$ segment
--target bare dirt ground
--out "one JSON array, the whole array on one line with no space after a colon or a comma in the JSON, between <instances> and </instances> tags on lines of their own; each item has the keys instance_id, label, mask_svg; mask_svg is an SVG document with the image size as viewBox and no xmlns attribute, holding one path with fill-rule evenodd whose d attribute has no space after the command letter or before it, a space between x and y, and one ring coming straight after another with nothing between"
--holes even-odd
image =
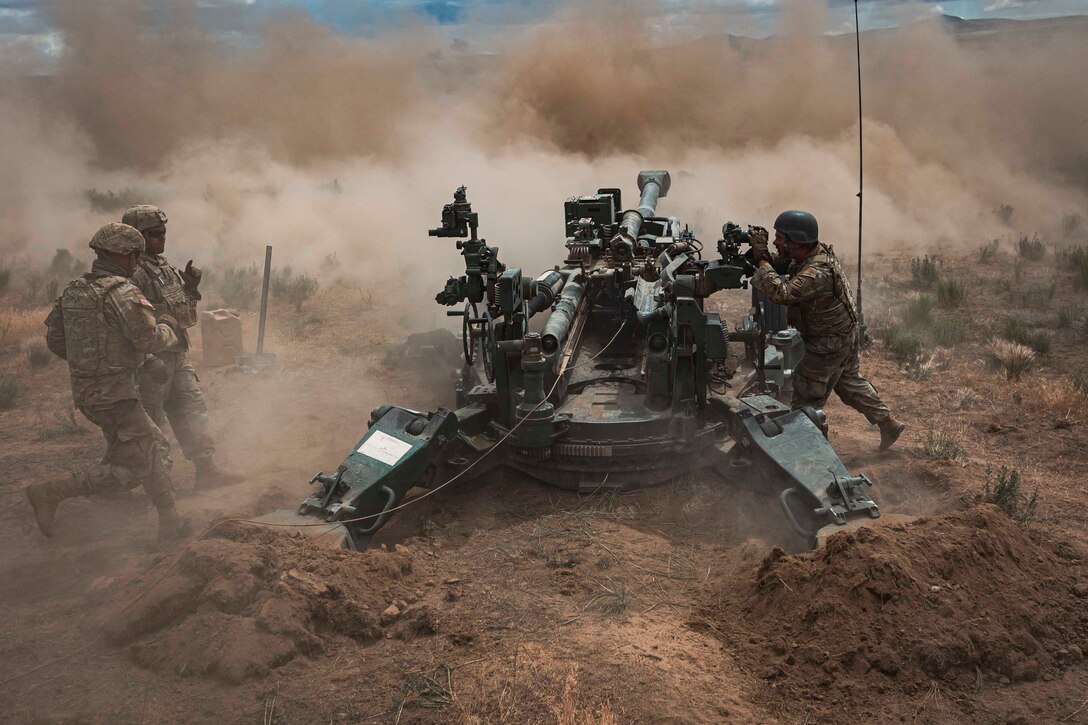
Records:
<instances>
[{"instance_id":1,"label":"bare dirt ground","mask_svg":"<svg viewBox=\"0 0 1088 725\"><path fill-rule=\"evenodd\" d=\"M882 511L920 517L906 523L837 534L817 553L788 553L774 500L706 474L625 495L580 496L503 472L427 499L394 520L371 552L353 555L287 531L230 523L166 552L154 546L154 516L141 494L62 503L58 537L48 541L36 530L21 488L102 454L97 430L70 412L66 370L59 362L32 369L17 333L38 334L45 309L17 310L16 291L3 300L11 318L0 370L23 384L13 409L0 412L0 602L0 711L7 722L547 722L570 723L655 722L1088 722L1088 476L1088 399L1070 378L1088 369L1083 301L1056 257L1021 263L1007 243L990 265L978 265L975 254L939 251L942 278L967 280L967 302L932 316L962 320L965 339L901 367L893 357L888 331L920 292L911 288L910 255L876 257L866 290L877 343L863 356L863 369L912 428L891 452L878 453L876 430L835 400L828 407L832 441L850 469L871 474ZM274 309L270 348L281 355L278 369L259 377L224 368L199 368L224 462L250 476L244 484L195 494L191 464L174 455L180 508L204 530L226 517L253 516L297 505L313 472L334 468L363 430L372 407L388 401L426 409L450 402L441 381L419 381L419 371L385 364L385 350L401 340L395 305L329 283L306 307L323 318L307 327L292 310ZM988 365L989 346L1012 318L1044 331L1050 348L1018 382ZM1039 488L1036 516L1024 523L979 500L1002 466L1019 472L1026 495ZM934 321L917 325L928 341ZM744 307L738 294L723 309Z\"/></svg>"}]
</instances>

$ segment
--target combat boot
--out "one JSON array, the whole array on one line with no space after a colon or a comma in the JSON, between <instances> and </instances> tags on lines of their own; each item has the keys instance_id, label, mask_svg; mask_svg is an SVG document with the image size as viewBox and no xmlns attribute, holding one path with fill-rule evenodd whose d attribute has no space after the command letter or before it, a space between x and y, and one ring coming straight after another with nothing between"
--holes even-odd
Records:
<instances>
[{"instance_id":1,"label":"combat boot","mask_svg":"<svg viewBox=\"0 0 1088 725\"><path fill-rule=\"evenodd\" d=\"M192 531L192 525L189 519L178 515L172 502L157 505L159 524L158 540L160 544L171 543L189 536Z\"/></svg>"},{"instance_id":2,"label":"combat boot","mask_svg":"<svg viewBox=\"0 0 1088 725\"><path fill-rule=\"evenodd\" d=\"M36 521L43 534L49 538L55 535L55 513L60 502L66 499L86 494L86 488L82 480L73 475L67 478L46 482L34 483L25 489L26 494L33 509Z\"/></svg>"},{"instance_id":3,"label":"combat boot","mask_svg":"<svg viewBox=\"0 0 1088 725\"><path fill-rule=\"evenodd\" d=\"M890 415L889 417L879 424L879 427L881 435L880 450L886 450L892 446L896 442L907 426Z\"/></svg>"},{"instance_id":4,"label":"combat boot","mask_svg":"<svg viewBox=\"0 0 1088 725\"><path fill-rule=\"evenodd\" d=\"M194 459L195 473L195 479L194 484L196 489L206 489L235 484L245 480L244 476L218 468L212 456L209 455Z\"/></svg>"}]
</instances>

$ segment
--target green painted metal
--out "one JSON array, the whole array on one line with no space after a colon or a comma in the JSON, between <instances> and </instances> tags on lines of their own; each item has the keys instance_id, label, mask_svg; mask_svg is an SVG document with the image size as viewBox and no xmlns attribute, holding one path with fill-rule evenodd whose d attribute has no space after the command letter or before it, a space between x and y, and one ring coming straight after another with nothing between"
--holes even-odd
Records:
<instances>
[{"instance_id":1,"label":"green painted metal","mask_svg":"<svg viewBox=\"0 0 1088 725\"><path fill-rule=\"evenodd\" d=\"M730 221L723 226L716 259L703 259L704 244L675 218L659 216L655 207L670 191L671 179L667 171L644 171L638 175L639 206L624 211L618 188L565 200L566 252L563 263L532 278L501 262L499 249L478 238L479 219L462 186L442 211L442 223L430 236L455 238L465 262L464 275L449 278L435 300L463 318L465 356L458 385L461 410L420 413L389 405L374 410L370 429L332 476L315 476L316 489L299 511L345 524L351 545L362 547L412 486L432 487L474 477L495 466L507 466L555 485L582 490L650 485L698 468L716 469L726 482L762 485L772 494L797 532L811 539L820 526L880 513L866 492L869 480L849 474L827 441L823 412L808 409L793 411L767 393L784 392L801 348L795 331L768 329L769 310L759 302L733 330L704 305L713 293L744 290L753 269L744 254L749 232ZM743 344L745 361L734 374L726 365L729 344ZM547 315L540 333L530 332L528 323L537 315Z\"/></svg>"}]
</instances>

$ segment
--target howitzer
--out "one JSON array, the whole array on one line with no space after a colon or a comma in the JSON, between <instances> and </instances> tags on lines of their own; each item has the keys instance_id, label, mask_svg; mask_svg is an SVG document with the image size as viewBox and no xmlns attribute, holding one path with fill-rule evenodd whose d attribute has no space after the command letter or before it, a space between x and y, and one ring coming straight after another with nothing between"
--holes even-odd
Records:
<instances>
[{"instance_id":1,"label":"howitzer","mask_svg":"<svg viewBox=\"0 0 1088 725\"><path fill-rule=\"evenodd\" d=\"M771 321L768 305L754 296L752 312L732 331L704 303L718 291L746 289L753 269L743 252L749 234L734 223L724 225L716 259L703 259L703 244L675 218L658 216L657 205L671 190L667 171L644 171L638 175L639 205L624 211L619 189L609 188L565 201L565 256L562 263L533 277L499 261L499 250L478 237L478 219L462 186L442 212L442 225L429 234L455 238L465 262L465 274L448 280L435 299L461 318L463 356L456 409L424 413L386 404L372 411L369 428L332 475L318 474L298 513L343 526L345 547L364 548L413 487L433 489L504 466L553 485L585 492L622 489L665 481L696 468L713 469L727 482L755 482L773 494L793 528L811 542L823 526L843 524L852 517L879 517L879 510L868 494L869 478L850 474L827 441L825 415L814 409L791 410L771 393L784 392L802 350L796 332ZM731 370L726 364L730 344L743 344L744 363ZM530 327L530 319L546 314L544 324Z\"/></svg>"}]
</instances>

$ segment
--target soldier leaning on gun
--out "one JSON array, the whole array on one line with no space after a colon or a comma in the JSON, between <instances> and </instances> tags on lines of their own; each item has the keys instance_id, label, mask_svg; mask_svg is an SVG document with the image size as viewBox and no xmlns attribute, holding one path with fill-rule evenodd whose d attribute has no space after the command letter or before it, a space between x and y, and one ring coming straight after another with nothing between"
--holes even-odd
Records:
<instances>
[{"instance_id":1,"label":"soldier leaning on gun","mask_svg":"<svg viewBox=\"0 0 1088 725\"><path fill-rule=\"evenodd\" d=\"M832 249L818 240L818 225L814 216L808 212L792 210L780 213L774 224L777 255L769 253L766 230L756 231L752 241L752 259L757 268L751 283L773 302L788 306L789 323L801 333L806 353L794 373L792 408L807 406L822 408L833 390L848 405L863 413L870 423L878 425L881 435L880 449L885 450L894 444L907 426L895 419L872 385L859 372L858 316L847 279ZM779 273L788 273L789 279L783 283Z\"/></svg>"},{"instance_id":2,"label":"soldier leaning on gun","mask_svg":"<svg viewBox=\"0 0 1088 725\"><path fill-rule=\"evenodd\" d=\"M171 265L164 256L167 218L162 209L149 205L139 205L129 208L123 215L122 222L136 228L143 236L146 245L132 278L133 282L154 306L156 314L169 316L179 321L181 329L176 343L155 355L165 364L167 375L165 382L158 382L145 372L140 379L141 394L144 406L151 418L162 428L168 420L185 457L194 463L196 488L203 488L234 483L242 480L242 476L217 468L214 459L215 445L209 431L208 410L198 383L197 375L187 356L189 345L186 329L196 324L196 306L201 297L199 290L201 272L191 261L180 271Z\"/></svg>"},{"instance_id":3,"label":"soldier leaning on gun","mask_svg":"<svg viewBox=\"0 0 1088 725\"><path fill-rule=\"evenodd\" d=\"M112 222L97 231L89 245L98 253L89 273L67 285L47 319L46 343L51 351L68 362L74 403L83 415L102 430L108 448L101 463L82 468L69 478L31 484L26 490L40 529L47 536L53 536L56 510L62 499L111 492L142 486L158 511L160 541L187 535L190 523L176 515L167 440L141 406L137 377L142 366L152 374L163 375L162 364L152 355L177 343L178 323L167 316L156 319L153 306L129 280L145 242L138 231L126 225Z\"/></svg>"}]
</instances>

